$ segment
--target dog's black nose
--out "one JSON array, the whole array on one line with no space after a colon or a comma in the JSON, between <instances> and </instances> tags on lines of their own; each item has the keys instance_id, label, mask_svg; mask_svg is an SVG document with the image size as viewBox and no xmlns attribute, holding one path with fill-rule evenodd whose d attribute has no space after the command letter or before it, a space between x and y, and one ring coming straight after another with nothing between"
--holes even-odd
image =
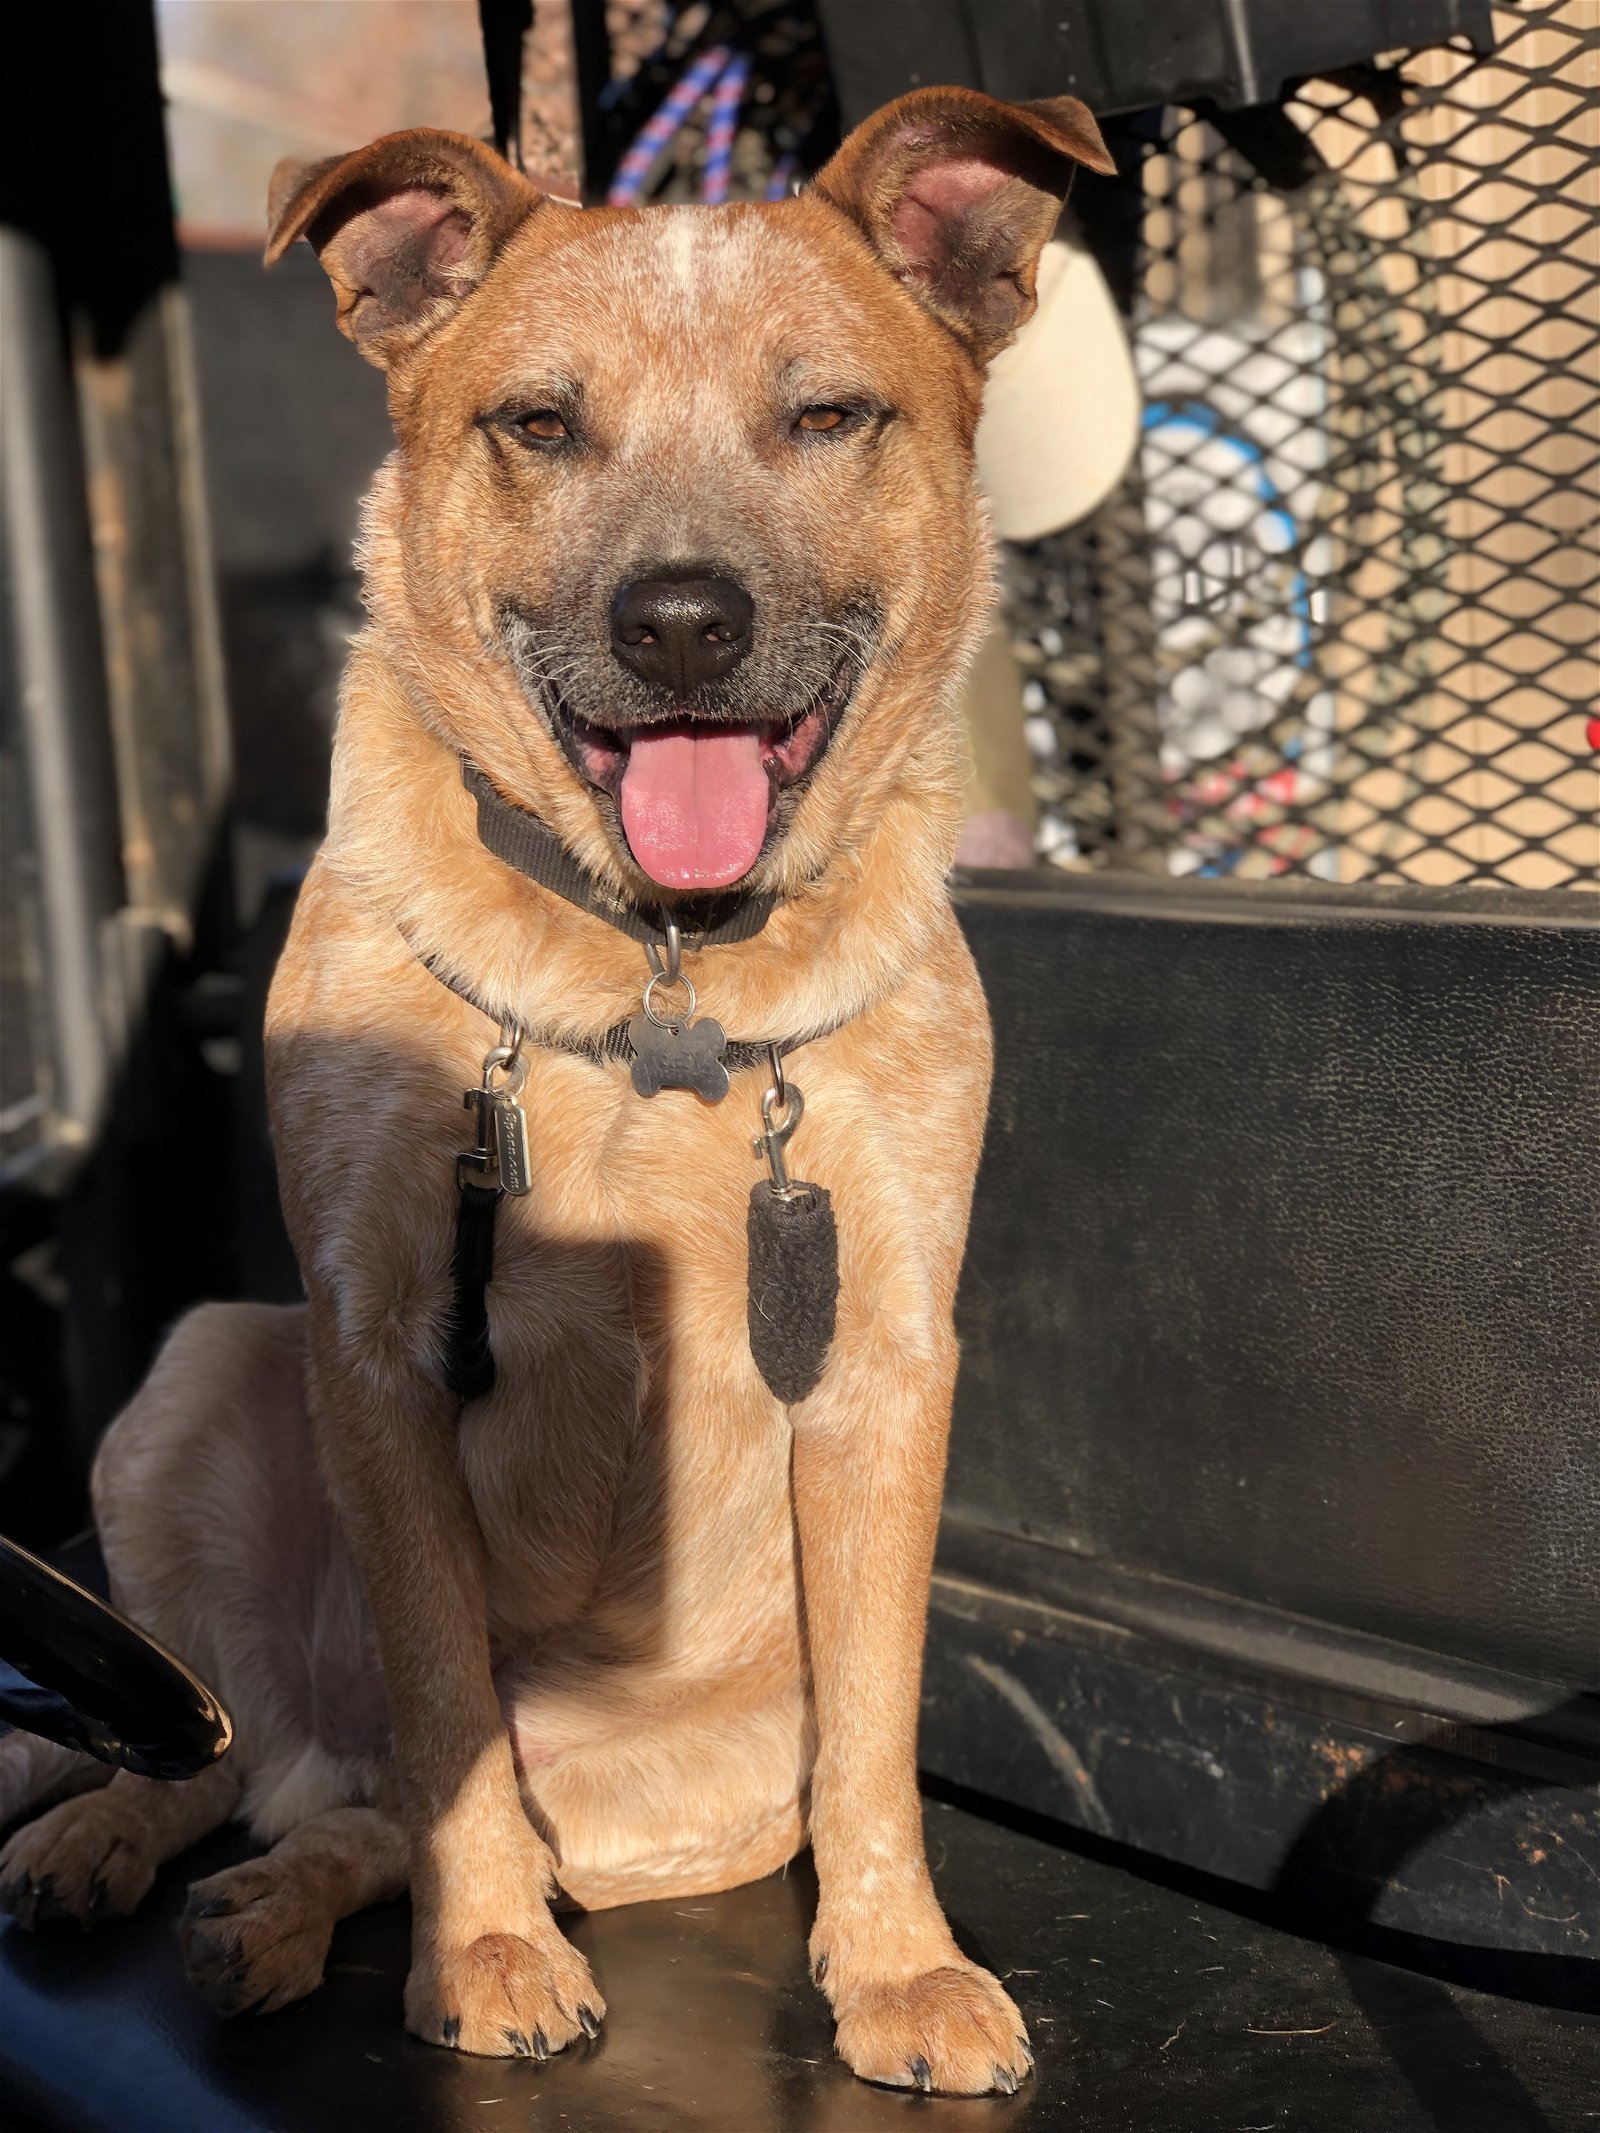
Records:
<instances>
[{"instance_id":1,"label":"dog's black nose","mask_svg":"<svg viewBox=\"0 0 1600 2133\"><path fill-rule=\"evenodd\" d=\"M612 647L617 657L639 677L670 692L675 700L685 701L695 690L729 672L751 648L753 605L748 592L735 580L723 575L683 576L664 574L642 578L620 588L612 608Z\"/></svg>"}]
</instances>

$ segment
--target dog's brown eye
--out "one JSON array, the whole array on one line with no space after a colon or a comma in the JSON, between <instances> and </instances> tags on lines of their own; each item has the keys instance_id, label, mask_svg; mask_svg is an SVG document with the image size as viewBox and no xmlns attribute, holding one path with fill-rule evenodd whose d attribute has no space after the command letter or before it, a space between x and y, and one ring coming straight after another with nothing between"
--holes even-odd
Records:
<instances>
[{"instance_id":1,"label":"dog's brown eye","mask_svg":"<svg viewBox=\"0 0 1600 2133\"><path fill-rule=\"evenodd\" d=\"M802 410L797 419L796 428L808 432L828 432L840 428L847 420L846 410L835 406L813 405Z\"/></svg>"},{"instance_id":2,"label":"dog's brown eye","mask_svg":"<svg viewBox=\"0 0 1600 2133\"><path fill-rule=\"evenodd\" d=\"M553 409L538 409L520 417L515 426L527 437L546 442L553 442L567 437L569 433L567 422Z\"/></svg>"}]
</instances>

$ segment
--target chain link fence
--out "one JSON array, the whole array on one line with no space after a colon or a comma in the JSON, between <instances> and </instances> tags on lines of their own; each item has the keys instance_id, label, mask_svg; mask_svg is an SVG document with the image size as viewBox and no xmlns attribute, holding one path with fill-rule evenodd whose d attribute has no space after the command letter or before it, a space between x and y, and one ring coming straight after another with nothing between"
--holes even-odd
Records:
<instances>
[{"instance_id":1,"label":"chain link fence","mask_svg":"<svg viewBox=\"0 0 1600 2133\"><path fill-rule=\"evenodd\" d=\"M1304 141L1297 183L1270 185L1208 119L1179 108L1152 117L1147 134L1133 343L1145 399L1141 445L1121 491L1089 522L1006 555L1014 642L1025 667L1042 851L1055 864L1192 874L1591 888L1600 880L1596 530L1600 485L1600 13L1591 0L1532 0L1495 10L1493 54L1438 47L1300 85L1286 111Z\"/></svg>"}]
</instances>

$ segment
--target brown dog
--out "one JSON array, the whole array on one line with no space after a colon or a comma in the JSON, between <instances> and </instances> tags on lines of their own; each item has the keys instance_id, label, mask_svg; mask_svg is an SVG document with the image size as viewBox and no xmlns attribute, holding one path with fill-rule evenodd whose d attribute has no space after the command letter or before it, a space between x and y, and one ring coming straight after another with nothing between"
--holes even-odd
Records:
<instances>
[{"instance_id":1,"label":"brown dog","mask_svg":"<svg viewBox=\"0 0 1600 2133\"><path fill-rule=\"evenodd\" d=\"M1010 108L969 90L923 90L875 115L800 198L765 207L571 212L465 137L408 132L276 182L269 260L306 235L335 284L341 328L388 374L397 445L370 497L362 546L370 614L344 688L327 842L306 885L268 1010L271 1099L284 1202L310 1301L302 1310L210 1306L181 1325L97 1461L95 1507L119 1602L214 1683L236 1718L236 1748L206 1777L168 1788L122 1774L21 1829L0 1874L18 1916L90 1918L130 1910L164 1859L236 1812L277 1848L194 1889L185 1928L190 1972L222 2007L277 2007L316 1986L336 1918L410 1886L415 1932L405 2018L415 2034L475 2053L545 2055L598 2025L602 1996L550 1909L717 1890L778 1869L810 1835L821 1892L811 1954L848 2064L869 2080L965 2093L1014 2089L1031 2056L1010 1998L954 1946L925 1866L915 1767L920 1656L956 1359L951 1317L990 1073L985 1003L945 893L963 771L950 697L990 605L988 538L971 471L983 365L1030 315L1035 264L1076 161L1109 168L1091 118L1072 99ZM752 1360L746 1238L769 1044L789 1046L806 1107L789 1159L831 1193L838 1238L837 1323L816 1387L780 1398ZM732 1042L727 1100L635 1091L627 1052L683 1037L688 994L656 988L665 1034L620 1037L652 972L640 939L674 914L689 928L684 970ZM512 1089L522 1072L529 1194L482 1152L460 1174L495 1210L486 1323L457 1219L464 1088ZM477 765L502 828L537 816L569 877L555 885L484 849L461 758ZM777 1283L759 1309L777 1344L826 1341ZM14 1749L12 1808L67 1762Z\"/></svg>"}]
</instances>

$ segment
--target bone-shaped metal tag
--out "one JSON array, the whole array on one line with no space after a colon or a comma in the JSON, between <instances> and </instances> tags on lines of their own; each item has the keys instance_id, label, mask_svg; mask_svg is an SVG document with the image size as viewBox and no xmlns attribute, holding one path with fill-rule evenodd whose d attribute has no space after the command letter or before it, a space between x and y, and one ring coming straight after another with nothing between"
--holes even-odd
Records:
<instances>
[{"instance_id":1,"label":"bone-shaped metal tag","mask_svg":"<svg viewBox=\"0 0 1600 2133\"><path fill-rule=\"evenodd\" d=\"M722 1026L710 1016L679 1024L661 1023L642 1013L630 1020L627 1033L633 1055L631 1070L636 1093L647 1098L667 1089L689 1089L711 1103L719 1102L728 1094L729 1078L723 1060L727 1040Z\"/></svg>"}]
</instances>

